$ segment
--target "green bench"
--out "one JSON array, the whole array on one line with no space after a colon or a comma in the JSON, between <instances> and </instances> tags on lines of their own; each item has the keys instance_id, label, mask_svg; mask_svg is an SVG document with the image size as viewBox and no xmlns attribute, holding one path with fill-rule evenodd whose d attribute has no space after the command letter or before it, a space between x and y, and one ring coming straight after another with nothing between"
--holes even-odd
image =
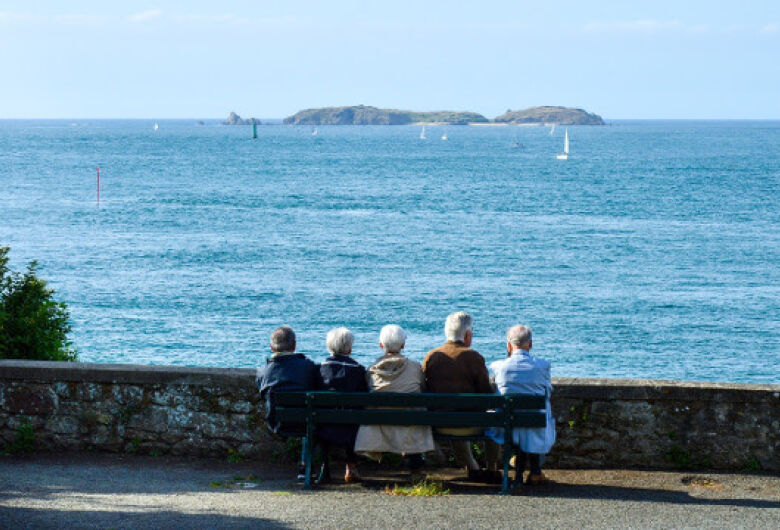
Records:
<instances>
[{"instance_id":1,"label":"green bench","mask_svg":"<svg viewBox=\"0 0 780 530\"><path fill-rule=\"evenodd\" d=\"M276 416L282 423L305 424L304 454L305 472L304 490L311 488L311 471L315 431L318 424L338 424L455 427L503 427L506 432L516 427L530 427L537 428L546 426L545 396L528 395L401 393L350 393L319 391L304 392L275 392ZM505 436L503 450L503 476L501 492L507 494L510 490L508 477L512 450L511 437ZM484 440L485 436L444 436L433 433L438 440Z\"/></svg>"}]
</instances>

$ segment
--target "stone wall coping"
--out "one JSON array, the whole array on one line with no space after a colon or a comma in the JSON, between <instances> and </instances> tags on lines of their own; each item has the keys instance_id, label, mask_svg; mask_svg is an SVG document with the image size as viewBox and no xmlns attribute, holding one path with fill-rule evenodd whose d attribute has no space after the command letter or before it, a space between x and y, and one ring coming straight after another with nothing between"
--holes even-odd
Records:
<instances>
[{"instance_id":1,"label":"stone wall coping","mask_svg":"<svg viewBox=\"0 0 780 530\"><path fill-rule=\"evenodd\" d=\"M243 386L252 384L256 373L255 369L122 364L9 360L0 360L0 379L12 380L51 381L137 384L181 384L201 386ZM651 399L689 401L712 400L736 402L772 402L780 404L780 385L635 379L583 378L553 378L554 399L566 398L603 400L646 400Z\"/></svg>"}]
</instances>

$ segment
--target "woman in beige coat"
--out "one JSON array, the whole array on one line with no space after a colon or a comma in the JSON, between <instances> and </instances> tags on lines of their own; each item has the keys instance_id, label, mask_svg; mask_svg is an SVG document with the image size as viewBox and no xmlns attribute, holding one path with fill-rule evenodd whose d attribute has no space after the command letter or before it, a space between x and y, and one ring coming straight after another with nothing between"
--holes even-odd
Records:
<instances>
[{"instance_id":1,"label":"woman in beige coat","mask_svg":"<svg viewBox=\"0 0 780 530\"><path fill-rule=\"evenodd\" d=\"M367 369L368 386L371 392L386 392L407 393L424 391L424 377L420 363L407 358L400 353L405 346L406 332L398 325L387 325L382 328L380 335L380 347L386 353ZM431 429L427 426L396 426L362 425L358 431L354 451L379 461L383 452L397 453L407 456L409 465L414 471L423 465L421 453L435 450Z\"/></svg>"}]
</instances>

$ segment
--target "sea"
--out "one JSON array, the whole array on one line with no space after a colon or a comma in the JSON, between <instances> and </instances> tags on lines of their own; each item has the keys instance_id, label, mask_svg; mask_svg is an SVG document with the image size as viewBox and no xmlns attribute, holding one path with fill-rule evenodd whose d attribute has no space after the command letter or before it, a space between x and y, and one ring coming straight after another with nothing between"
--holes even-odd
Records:
<instances>
[{"instance_id":1,"label":"sea","mask_svg":"<svg viewBox=\"0 0 780 530\"><path fill-rule=\"evenodd\" d=\"M355 335L353 357L367 365L379 356L378 335L383 324L398 323L409 333L405 353L416 360L444 341L443 322L450 311L467 310L474 318L474 346L488 362L505 357L505 329L519 323L533 327L533 353L551 361L553 376L630 378L767 383L780 383L780 121L614 121L605 126L570 126L570 159L560 161L566 127L527 127L428 126L424 141L417 126L329 126L317 127L261 125L255 140L250 126L223 126L216 120L157 120L117 120L0 121L0 246L10 246L11 267L21 271L31 259L71 313L73 342L83 362L252 367L265 363L271 331L284 323L296 329L299 350L319 362L326 357L325 335L332 327L347 326Z\"/></svg>"}]
</instances>

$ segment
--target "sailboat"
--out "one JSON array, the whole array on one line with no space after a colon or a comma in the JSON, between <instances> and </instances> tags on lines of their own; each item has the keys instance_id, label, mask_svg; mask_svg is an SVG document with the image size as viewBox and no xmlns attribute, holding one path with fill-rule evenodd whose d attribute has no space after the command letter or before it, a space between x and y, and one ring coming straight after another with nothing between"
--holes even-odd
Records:
<instances>
[{"instance_id":1,"label":"sailboat","mask_svg":"<svg viewBox=\"0 0 780 530\"><path fill-rule=\"evenodd\" d=\"M550 136L553 136L555 131L555 123L553 123L549 133Z\"/></svg>"},{"instance_id":2,"label":"sailboat","mask_svg":"<svg viewBox=\"0 0 780 530\"><path fill-rule=\"evenodd\" d=\"M425 126L423 126L420 135L420 139L426 139L425 132Z\"/></svg>"},{"instance_id":3,"label":"sailboat","mask_svg":"<svg viewBox=\"0 0 780 530\"><path fill-rule=\"evenodd\" d=\"M317 136L318 134L318 130L316 127L312 130L311 135L313 136Z\"/></svg>"},{"instance_id":4,"label":"sailboat","mask_svg":"<svg viewBox=\"0 0 780 530\"><path fill-rule=\"evenodd\" d=\"M443 141L444 141L448 140L448 136L447 136L446 132L442 134L441 139Z\"/></svg>"},{"instance_id":5,"label":"sailboat","mask_svg":"<svg viewBox=\"0 0 780 530\"><path fill-rule=\"evenodd\" d=\"M568 159L569 151L569 141L568 130L567 128L565 133L564 148L564 153L556 156L557 160L566 160Z\"/></svg>"},{"instance_id":6,"label":"sailboat","mask_svg":"<svg viewBox=\"0 0 780 530\"><path fill-rule=\"evenodd\" d=\"M153 130L156 131L159 129L158 123L155 122L153 126Z\"/></svg>"}]
</instances>

